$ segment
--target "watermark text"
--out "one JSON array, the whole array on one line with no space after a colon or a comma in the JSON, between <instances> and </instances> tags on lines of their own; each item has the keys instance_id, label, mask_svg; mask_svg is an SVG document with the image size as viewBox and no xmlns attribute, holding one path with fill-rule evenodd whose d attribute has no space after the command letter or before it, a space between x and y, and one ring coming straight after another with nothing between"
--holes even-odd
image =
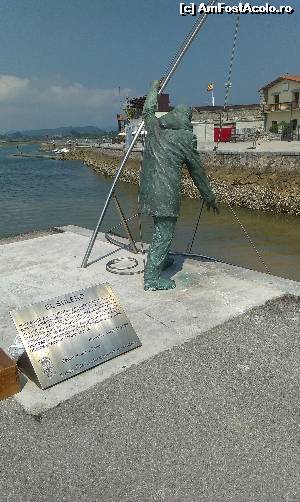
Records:
<instances>
[{"instance_id":1,"label":"watermark text","mask_svg":"<svg viewBox=\"0 0 300 502\"><path fill-rule=\"evenodd\" d=\"M228 5L224 2L219 2L214 5L208 5L203 2L199 3L199 4L191 2L192 3L187 3L181 2L179 5L179 9L180 15L184 16L189 15L195 16L198 14L221 14L225 13L232 14L291 14L295 11L293 7L289 5L283 5L275 6L271 4L267 3L259 5L255 5L248 2L244 3L240 2L235 5Z\"/></svg>"}]
</instances>

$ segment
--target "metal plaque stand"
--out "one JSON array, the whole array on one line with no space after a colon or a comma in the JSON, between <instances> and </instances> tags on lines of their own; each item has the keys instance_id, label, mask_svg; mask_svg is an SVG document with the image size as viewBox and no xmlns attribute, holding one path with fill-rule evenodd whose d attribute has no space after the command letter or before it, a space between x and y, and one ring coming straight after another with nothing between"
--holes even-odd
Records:
<instances>
[{"instance_id":1,"label":"metal plaque stand","mask_svg":"<svg viewBox=\"0 0 300 502\"><path fill-rule=\"evenodd\" d=\"M110 285L106 283L97 285L32 305L10 313L23 343L26 353L20 359L20 366L27 375L44 389L94 367L115 357L140 346L140 341Z\"/></svg>"}]
</instances>

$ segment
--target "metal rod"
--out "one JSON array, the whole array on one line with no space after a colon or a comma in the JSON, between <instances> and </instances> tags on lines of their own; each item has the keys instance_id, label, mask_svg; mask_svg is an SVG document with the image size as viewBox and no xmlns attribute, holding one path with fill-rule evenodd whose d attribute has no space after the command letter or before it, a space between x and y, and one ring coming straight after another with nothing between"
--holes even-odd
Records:
<instances>
[{"instance_id":1,"label":"metal rod","mask_svg":"<svg viewBox=\"0 0 300 502\"><path fill-rule=\"evenodd\" d=\"M118 199L115 194L113 195L115 202L116 206L120 215L123 225L127 234L128 239L130 243L130 247L131 247L133 253L138 254L138 250L137 249L133 238L128 224L120 204Z\"/></svg>"},{"instance_id":2,"label":"metal rod","mask_svg":"<svg viewBox=\"0 0 300 502\"><path fill-rule=\"evenodd\" d=\"M140 134L145 123L142 121L122 161L116 172L109 192L96 227L90 240L89 244L82 262L81 267L84 268L87 266L87 262L91 252L99 230L103 220L115 188L116 184L121 173ZM208 13L203 13L196 22L190 33L185 39L175 57L175 61L171 65L165 76L163 77L160 89L159 88L158 95L161 94L177 68L186 52L203 25L207 17ZM214 5L217 0L210 0L207 5Z\"/></svg>"}]
</instances>

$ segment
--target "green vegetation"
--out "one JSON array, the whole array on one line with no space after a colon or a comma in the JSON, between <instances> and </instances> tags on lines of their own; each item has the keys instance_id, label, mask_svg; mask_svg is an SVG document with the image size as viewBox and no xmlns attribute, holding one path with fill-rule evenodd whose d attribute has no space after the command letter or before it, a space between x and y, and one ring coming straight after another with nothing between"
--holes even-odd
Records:
<instances>
[{"instance_id":1,"label":"green vegetation","mask_svg":"<svg viewBox=\"0 0 300 502\"><path fill-rule=\"evenodd\" d=\"M278 124L276 123L277 124L272 124L270 128L269 127L269 132L274 133L278 133Z\"/></svg>"}]
</instances>

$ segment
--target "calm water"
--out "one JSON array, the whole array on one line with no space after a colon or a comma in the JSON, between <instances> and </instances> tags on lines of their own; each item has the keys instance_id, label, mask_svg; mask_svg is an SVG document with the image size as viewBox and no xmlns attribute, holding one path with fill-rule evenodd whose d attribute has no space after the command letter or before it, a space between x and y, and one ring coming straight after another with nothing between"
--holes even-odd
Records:
<instances>
[{"instance_id":1,"label":"calm water","mask_svg":"<svg viewBox=\"0 0 300 502\"><path fill-rule=\"evenodd\" d=\"M11 156L17 150L13 148L1 148L0 153L0 175L1 187L0 210L0 237L14 235L36 229L44 229L54 226L73 224L94 229L111 183L79 162L68 162L29 158L19 158ZM236 208L237 214L261 253L272 274L300 281L300 217L268 214ZM245 239L242 230L229 209L224 206L219 217L204 210L192 252L210 256L260 271L264 271L254 251ZM173 249L179 251L184 251L192 238L193 228L198 216L200 205L199 200L183 199L181 217L178 223ZM126 215L129 216L137 211L137 187L124 183L118 183L118 194ZM120 221L112 204L107 214L103 229L107 230ZM146 241L150 239L152 228L150 219L143 218L143 237ZM133 222L132 229L135 236L139 241L138 223ZM28 153L37 149L34 145L23 146L23 152Z\"/></svg>"}]
</instances>

